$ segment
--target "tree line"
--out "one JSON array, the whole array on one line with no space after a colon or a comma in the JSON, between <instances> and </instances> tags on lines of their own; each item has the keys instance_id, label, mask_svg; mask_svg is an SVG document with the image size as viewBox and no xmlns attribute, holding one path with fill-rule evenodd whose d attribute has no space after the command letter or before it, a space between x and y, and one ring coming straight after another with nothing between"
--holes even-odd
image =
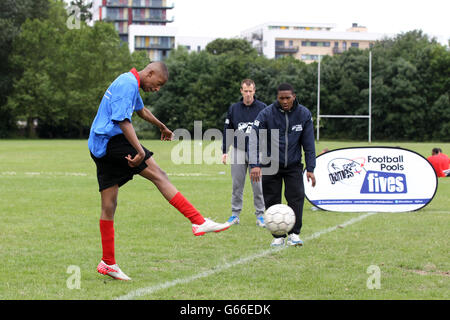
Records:
<instances>
[{"instance_id":1,"label":"tree line","mask_svg":"<svg viewBox=\"0 0 450 320\"><path fill-rule=\"evenodd\" d=\"M86 138L100 101L107 87L117 76L133 67L140 69L149 62L145 52L139 50L130 55L127 44L122 43L112 24L97 21L91 28L83 20L79 28L69 28L67 24L68 14L63 2L58 0L4 0L5 8L0 15L0 58L0 137L12 137L16 136L52 138ZM283 82L290 82L295 89L299 102L309 108L316 118L318 63L307 64L293 58L269 59L259 54L243 39L217 39L207 45L206 50L192 53L181 47L173 50L165 61L169 69L170 79L158 93L142 94L146 106L171 129L183 128L193 130L194 120L202 120L203 129L222 128L228 106L240 99L240 81L246 77L255 80L257 98L269 104L276 100L276 87ZM442 45L418 29L376 42L371 49L372 55L372 140L450 141L450 47ZM323 57L321 63L321 83L320 98L321 114L367 114L369 94L369 50L350 49L342 54ZM368 121L360 119L323 119L321 121L321 138L329 138L367 140ZM135 117L133 121L141 137L149 138L156 137L157 130Z\"/></svg>"}]
</instances>

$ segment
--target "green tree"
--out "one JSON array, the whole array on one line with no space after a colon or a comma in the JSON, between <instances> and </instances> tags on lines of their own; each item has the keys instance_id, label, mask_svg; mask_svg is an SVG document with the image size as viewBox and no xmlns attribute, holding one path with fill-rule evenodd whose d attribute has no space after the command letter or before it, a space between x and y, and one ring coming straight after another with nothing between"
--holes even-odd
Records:
<instances>
[{"instance_id":1,"label":"green tree","mask_svg":"<svg viewBox=\"0 0 450 320\"><path fill-rule=\"evenodd\" d=\"M321 66L321 114L346 115L368 115L368 94L369 56L368 51L351 49L343 54L332 57L324 57ZM322 136L328 137L351 138L360 138L363 133L365 136L368 128L368 122L360 119L347 118L331 119L323 118L320 125L324 127L322 131Z\"/></svg>"},{"instance_id":2,"label":"green tree","mask_svg":"<svg viewBox=\"0 0 450 320\"><path fill-rule=\"evenodd\" d=\"M166 61L170 74L170 79L158 94L150 96L146 102L152 106L156 116L173 129L184 128L193 131L194 120L202 120L203 129L216 128L221 129L229 106L240 99L240 82L245 78L250 78L253 64L252 60L258 55L246 54L239 51L218 54L211 54L207 51L189 53L183 48L175 49Z\"/></svg>"},{"instance_id":3,"label":"green tree","mask_svg":"<svg viewBox=\"0 0 450 320\"><path fill-rule=\"evenodd\" d=\"M4 0L1 2L0 19L0 138L9 136L15 127L15 120L12 109L7 104L7 98L11 93L13 89L13 77L18 74L21 70L14 69L9 60L12 49L13 40L19 35L21 25L28 19L46 19L50 3L49 0Z\"/></svg>"},{"instance_id":4,"label":"green tree","mask_svg":"<svg viewBox=\"0 0 450 320\"><path fill-rule=\"evenodd\" d=\"M392 39L385 39L376 44L373 49L374 59L373 105L375 138L388 139L407 139L419 141L437 138L436 132L442 132L440 126L445 126L446 114L449 114L450 110L439 117L433 110L434 105L441 96L449 92L449 52L441 45L420 31L415 30L398 36ZM445 106L445 98L435 105ZM444 135L439 139L445 139Z\"/></svg>"},{"instance_id":5,"label":"green tree","mask_svg":"<svg viewBox=\"0 0 450 320\"><path fill-rule=\"evenodd\" d=\"M208 53L216 55L225 54L225 53L239 55L243 54L244 55L257 55L257 50L247 41L243 39L228 39L218 38L208 44L205 49Z\"/></svg>"},{"instance_id":6,"label":"green tree","mask_svg":"<svg viewBox=\"0 0 450 320\"><path fill-rule=\"evenodd\" d=\"M37 132L40 137L81 137L86 136L101 99L108 85L121 73L128 71L131 64L131 57L127 47L121 43L119 37L112 24L98 22L92 28L83 23L80 28L69 30L66 25L67 13L62 3L58 2L49 10L49 19L43 20L27 20L22 26L22 31L14 43L14 48L11 58L13 65L22 69L24 73L14 79L14 92L9 96L8 106L13 110L18 119L27 120L28 136L35 135L33 123L38 122Z\"/></svg>"},{"instance_id":7,"label":"green tree","mask_svg":"<svg viewBox=\"0 0 450 320\"><path fill-rule=\"evenodd\" d=\"M432 119L436 119L429 125L434 128L433 133L430 139L437 140L446 141L450 141L450 117L449 113L450 109L450 104L449 93L445 93L438 98L431 107L430 111Z\"/></svg>"},{"instance_id":8,"label":"green tree","mask_svg":"<svg viewBox=\"0 0 450 320\"><path fill-rule=\"evenodd\" d=\"M64 107L64 117L56 127L53 135L57 135L83 137L87 134L91 123L96 113L103 94L111 82L120 74L128 71L131 67L131 59L128 47L122 44L113 25L108 23L98 22L92 27L83 26L82 28L70 30L64 34L64 41L60 48L63 57L60 74L64 75L64 79L59 84L58 91L63 93L64 99L61 103Z\"/></svg>"},{"instance_id":9,"label":"green tree","mask_svg":"<svg viewBox=\"0 0 450 320\"><path fill-rule=\"evenodd\" d=\"M29 19L23 8L24 1L7 1L6 12L16 12L13 19L4 14L0 15L0 25L4 26L0 33L0 39L12 48L11 52L0 49L0 55L7 56L9 62L1 64L0 90L6 93L0 97L7 102L0 106L0 137L11 131L17 119L27 121L29 130L28 136L34 136L33 123L38 120L37 134L42 137L85 137L107 86L120 74L134 67L142 70L150 61L145 51L137 51L130 55L127 46L122 43L112 24L98 22L91 28L83 21L79 29L68 29L66 24L68 16L63 1L49 0L46 15ZM189 53L183 48L174 49L166 61L170 75L168 83L156 94L143 94L144 103L172 129L185 128L192 131L195 120L203 120L203 130L211 128L221 129L228 106L240 99L239 85L245 77L255 80L257 98L269 105L276 99L276 87L283 82L289 82L295 87L298 100L315 114L317 101L317 63L307 64L293 58L270 59L258 55L248 42L238 39L216 39L202 52ZM443 46L420 31L412 31L376 43L373 48L372 77L372 134L375 139L448 140L450 127L450 52L447 46ZM324 57L322 61L321 86L321 114L368 114L368 66L369 50L351 49L341 55ZM322 119L324 137L361 139L362 132L367 132L367 122L360 119ZM136 119L137 126L156 135L156 129Z\"/></svg>"},{"instance_id":10,"label":"green tree","mask_svg":"<svg viewBox=\"0 0 450 320\"><path fill-rule=\"evenodd\" d=\"M59 48L62 43L63 37L62 31L66 29L63 19L49 19L43 20L35 19L31 20L29 19L21 26L21 32L16 38L13 45L13 49L10 59L12 66L15 70L19 70L14 76L13 91L8 100L8 106L18 118L26 121L28 130L27 135L31 137L35 135L33 123L38 119L41 121L56 122L62 117L62 106L58 103L62 98L60 93L57 89L57 79L54 78L59 76L57 70L58 63L62 60ZM64 9L60 3L51 7L49 11L49 17L54 17L65 13Z\"/></svg>"}]
</instances>

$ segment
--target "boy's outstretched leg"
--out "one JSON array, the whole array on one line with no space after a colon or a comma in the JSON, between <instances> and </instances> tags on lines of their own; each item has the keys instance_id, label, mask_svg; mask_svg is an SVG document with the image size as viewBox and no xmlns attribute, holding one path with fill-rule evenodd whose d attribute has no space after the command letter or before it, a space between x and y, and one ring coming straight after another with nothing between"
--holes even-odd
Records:
<instances>
[{"instance_id":1,"label":"boy's outstretched leg","mask_svg":"<svg viewBox=\"0 0 450 320\"><path fill-rule=\"evenodd\" d=\"M168 202L187 218L191 221L194 235L199 236L209 232L219 232L227 229L231 226L226 223L220 224L203 217L200 213L176 188L169 180L166 174L157 164L152 157L146 160L147 167L139 174L152 182L153 182L158 189Z\"/></svg>"}]
</instances>

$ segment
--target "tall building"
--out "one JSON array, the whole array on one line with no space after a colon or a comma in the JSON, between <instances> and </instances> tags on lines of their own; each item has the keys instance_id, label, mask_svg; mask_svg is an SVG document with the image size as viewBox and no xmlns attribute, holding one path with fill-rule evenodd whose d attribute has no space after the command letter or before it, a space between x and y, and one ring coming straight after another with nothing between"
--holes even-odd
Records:
<instances>
[{"instance_id":1,"label":"tall building","mask_svg":"<svg viewBox=\"0 0 450 320\"><path fill-rule=\"evenodd\" d=\"M292 56L307 63L317 61L321 55L333 55L342 53L352 47L362 49L370 48L377 40L380 40L386 35L377 33L369 33L366 27L362 27L355 23L348 29L344 32L335 31L335 24L319 23L292 23L280 22L278 23L267 23L248 29L241 33L241 36L251 42L254 47L262 54L269 58L279 58L285 56Z\"/></svg>"},{"instance_id":2,"label":"tall building","mask_svg":"<svg viewBox=\"0 0 450 320\"><path fill-rule=\"evenodd\" d=\"M169 18L167 14L168 10L173 9L175 5L166 0L93 0L93 20L107 21L113 23L120 36L121 40L128 43L130 47L130 51L139 50L146 50L151 60L161 60L165 58L170 50L174 48L175 44L175 36L174 29L166 27L167 24L173 22L173 18ZM148 26L146 34L133 34L130 40L130 31L132 25L139 30L144 26Z\"/></svg>"}]
</instances>

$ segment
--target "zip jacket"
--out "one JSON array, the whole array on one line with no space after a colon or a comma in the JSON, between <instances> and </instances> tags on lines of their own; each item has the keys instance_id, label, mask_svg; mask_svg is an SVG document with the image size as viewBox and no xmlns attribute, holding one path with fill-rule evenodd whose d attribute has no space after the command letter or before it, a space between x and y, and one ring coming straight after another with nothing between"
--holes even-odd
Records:
<instances>
[{"instance_id":1,"label":"zip jacket","mask_svg":"<svg viewBox=\"0 0 450 320\"><path fill-rule=\"evenodd\" d=\"M222 150L223 154L228 153L229 146L233 143L234 148L239 148L237 149L248 151L248 142L249 136L253 123L260 111L268 106L255 98L251 105L247 106L243 103L243 97L239 102L232 104L229 108L225 121L223 135ZM232 138L226 131L231 129L234 134ZM237 143L240 141L245 141L245 143Z\"/></svg>"},{"instance_id":2,"label":"zip jacket","mask_svg":"<svg viewBox=\"0 0 450 320\"><path fill-rule=\"evenodd\" d=\"M305 154L306 171L313 172L316 164L315 145L314 130L311 113L307 108L300 104L295 100L293 106L290 111L285 112L277 101L261 111L254 122L253 127L254 132L250 136L250 150L259 150L260 142L260 129L267 129L267 156L271 156L271 139L273 134L272 129L279 129L279 138L275 140L278 146L278 159L272 159L272 161L278 161L280 167L287 167L293 165L301 165L302 157L302 147ZM250 165L252 167L261 167L259 151L252 155Z\"/></svg>"}]
</instances>

